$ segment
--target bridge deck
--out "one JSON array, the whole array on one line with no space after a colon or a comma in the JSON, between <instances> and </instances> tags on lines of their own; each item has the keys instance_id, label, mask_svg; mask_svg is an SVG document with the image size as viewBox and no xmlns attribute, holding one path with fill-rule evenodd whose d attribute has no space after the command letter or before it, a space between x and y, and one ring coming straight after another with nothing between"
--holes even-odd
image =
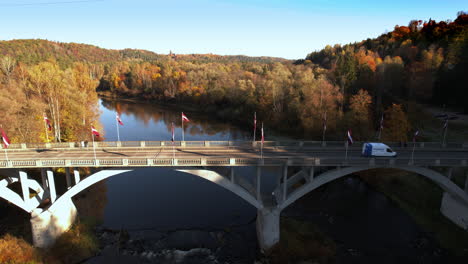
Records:
<instances>
[{"instance_id":1,"label":"bridge deck","mask_svg":"<svg viewBox=\"0 0 468 264\"><path fill-rule=\"evenodd\" d=\"M269 143L264 145L262 152L259 144L253 147L251 142L242 144L229 142L224 145L217 142L203 142L203 146L188 141L186 142L177 142L178 147L162 143L158 146L137 143L126 147L109 142L101 142L97 144L95 156L93 147L78 147L69 143L57 143L66 145L53 148L18 148L13 151L8 150L8 160L0 158L0 168L69 167L128 167L151 166L247 166L251 165L282 166L286 164L300 166L332 166L372 164L378 166L393 166L413 164L420 166L467 166L468 156L468 149L461 144L451 148L418 146L412 160L412 147L398 147L394 148L398 153L398 157L394 158L379 157L375 158L361 157L360 143L348 149L347 158L345 158L346 150L342 142L330 144L326 147L295 142L288 144Z\"/></svg>"}]
</instances>

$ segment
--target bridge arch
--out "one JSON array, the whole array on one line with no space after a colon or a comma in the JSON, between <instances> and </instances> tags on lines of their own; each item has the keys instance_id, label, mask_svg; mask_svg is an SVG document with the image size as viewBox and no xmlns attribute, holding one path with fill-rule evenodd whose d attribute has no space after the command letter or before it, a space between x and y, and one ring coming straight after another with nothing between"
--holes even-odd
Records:
<instances>
[{"instance_id":1,"label":"bridge arch","mask_svg":"<svg viewBox=\"0 0 468 264\"><path fill-rule=\"evenodd\" d=\"M340 168L324 172L317 176L312 180L294 191L288 196L286 200L278 204L279 209L282 210L310 192L326 184L335 180L357 172L364 171L372 169L387 168L397 169L418 174L429 179L440 187L446 192L450 194L468 206L468 194L445 176L433 170L427 168L411 166L386 166L382 167L376 166L371 167L367 166L351 166L353 167Z\"/></svg>"},{"instance_id":2,"label":"bridge arch","mask_svg":"<svg viewBox=\"0 0 468 264\"><path fill-rule=\"evenodd\" d=\"M256 208L261 209L263 208L263 204L259 201L251 194L243 188L224 177L218 173L210 170L200 169L174 169L177 171L197 176L216 184L230 191L243 199ZM133 171L135 169L121 170L102 170L91 175L83 179L77 184L73 186L57 199L48 209L48 211L53 211L61 207L61 204L69 202L71 198L94 184L110 177L124 173Z\"/></svg>"}]
</instances>

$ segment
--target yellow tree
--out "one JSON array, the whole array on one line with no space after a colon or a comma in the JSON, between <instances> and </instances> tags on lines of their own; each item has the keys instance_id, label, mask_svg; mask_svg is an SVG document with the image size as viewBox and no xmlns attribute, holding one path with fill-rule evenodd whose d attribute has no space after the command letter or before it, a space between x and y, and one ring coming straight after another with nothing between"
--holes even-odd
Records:
<instances>
[{"instance_id":1,"label":"yellow tree","mask_svg":"<svg viewBox=\"0 0 468 264\"><path fill-rule=\"evenodd\" d=\"M55 135L56 140L61 141L61 128L60 130L61 122L61 111L60 110L65 96L64 91L66 91L66 83L64 80L63 72L55 62L51 62L42 62L32 67L29 71L29 86L31 90L38 94L41 99L46 103L48 115L52 118Z\"/></svg>"},{"instance_id":2,"label":"yellow tree","mask_svg":"<svg viewBox=\"0 0 468 264\"><path fill-rule=\"evenodd\" d=\"M403 142L407 142L407 137L411 127L406 114L402 108L402 106L398 104L392 104L385 112L385 117L383 133L383 139L387 141Z\"/></svg>"},{"instance_id":3,"label":"yellow tree","mask_svg":"<svg viewBox=\"0 0 468 264\"><path fill-rule=\"evenodd\" d=\"M357 139L363 139L369 136L371 129L371 121L370 123L371 117L370 110L372 99L368 92L366 90L360 89L357 94L352 96L350 100L350 105L349 120L354 133Z\"/></svg>"},{"instance_id":4,"label":"yellow tree","mask_svg":"<svg viewBox=\"0 0 468 264\"><path fill-rule=\"evenodd\" d=\"M303 127L308 131L314 131L318 132L322 130L323 120L325 112L327 116L327 129L335 129L337 125L337 121L341 118L340 106L343 100L343 96L338 87L333 85L325 79L319 79L314 81L308 86L302 88L303 98L302 104L299 110L300 112L300 119Z\"/></svg>"}]
</instances>

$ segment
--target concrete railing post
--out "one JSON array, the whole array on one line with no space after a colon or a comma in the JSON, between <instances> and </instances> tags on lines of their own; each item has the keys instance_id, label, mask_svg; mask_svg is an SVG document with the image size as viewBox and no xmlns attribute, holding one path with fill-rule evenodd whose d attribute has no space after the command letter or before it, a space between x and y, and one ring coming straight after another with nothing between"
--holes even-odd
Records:
<instances>
[{"instance_id":1,"label":"concrete railing post","mask_svg":"<svg viewBox=\"0 0 468 264\"><path fill-rule=\"evenodd\" d=\"M186 147L186 142L185 141L181 141L181 147Z\"/></svg>"},{"instance_id":2,"label":"concrete railing post","mask_svg":"<svg viewBox=\"0 0 468 264\"><path fill-rule=\"evenodd\" d=\"M146 148L146 144L145 143L147 142L144 141L140 141L140 147L144 148L145 146Z\"/></svg>"},{"instance_id":3,"label":"concrete railing post","mask_svg":"<svg viewBox=\"0 0 468 264\"><path fill-rule=\"evenodd\" d=\"M257 210L257 218L256 222L257 236L260 247L263 251L269 250L270 249L279 242L280 238L280 210L276 208L266 208Z\"/></svg>"},{"instance_id":4,"label":"concrete railing post","mask_svg":"<svg viewBox=\"0 0 468 264\"><path fill-rule=\"evenodd\" d=\"M204 141L204 146L206 147L210 147L210 142L208 141Z\"/></svg>"},{"instance_id":5,"label":"concrete railing post","mask_svg":"<svg viewBox=\"0 0 468 264\"><path fill-rule=\"evenodd\" d=\"M27 149L27 147L25 143L21 143L21 148L23 149Z\"/></svg>"},{"instance_id":6,"label":"concrete railing post","mask_svg":"<svg viewBox=\"0 0 468 264\"><path fill-rule=\"evenodd\" d=\"M314 178L314 174L315 168L314 166L311 166L309 170L309 179L311 182Z\"/></svg>"}]
</instances>

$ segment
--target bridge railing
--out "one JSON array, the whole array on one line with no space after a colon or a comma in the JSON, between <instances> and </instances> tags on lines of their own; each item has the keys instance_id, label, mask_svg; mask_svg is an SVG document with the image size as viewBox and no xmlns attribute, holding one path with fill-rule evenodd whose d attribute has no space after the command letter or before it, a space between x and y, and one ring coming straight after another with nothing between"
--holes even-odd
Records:
<instances>
[{"instance_id":1,"label":"bridge railing","mask_svg":"<svg viewBox=\"0 0 468 264\"><path fill-rule=\"evenodd\" d=\"M96 148L133 148L176 147L181 147L185 148L198 147L251 147L260 148L262 142L258 141L255 142L249 141L165 141L96 141L94 144ZM324 149L331 148L345 148L345 141L294 141L291 140L287 141L264 141L263 148L275 148L279 147L286 148L320 148ZM52 149L88 149L93 147L93 142L88 142L85 144L82 142L63 142L59 143L12 143L8 148L9 151L25 150ZM450 142L443 144L440 142L415 142L415 149L455 149L468 150L468 142ZM396 150L403 148L413 148L413 142L405 144L397 142L383 142ZM356 142L348 147L351 150L360 150L362 146L363 142Z\"/></svg>"},{"instance_id":2,"label":"bridge railing","mask_svg":"<svg viewBox=\"0 0 468 264\"><path fill-rule=\"evenodd\" d=\"M413 166L437 166L468 167L468 158L416 158L412 159L408 158L343 158L313 158L305 157L283 158L243 158L221 157L204 157L202 158L116 158L92 159L51 159L33 160L29 159L19 160L0 160L0 168L36 168L45 167L49 168L54 167L137 167L170 166L189 167L198 166L281 166L287 165L292 166L374 166L386 167L415 165Z\"/></svg>"}]
</instances>

